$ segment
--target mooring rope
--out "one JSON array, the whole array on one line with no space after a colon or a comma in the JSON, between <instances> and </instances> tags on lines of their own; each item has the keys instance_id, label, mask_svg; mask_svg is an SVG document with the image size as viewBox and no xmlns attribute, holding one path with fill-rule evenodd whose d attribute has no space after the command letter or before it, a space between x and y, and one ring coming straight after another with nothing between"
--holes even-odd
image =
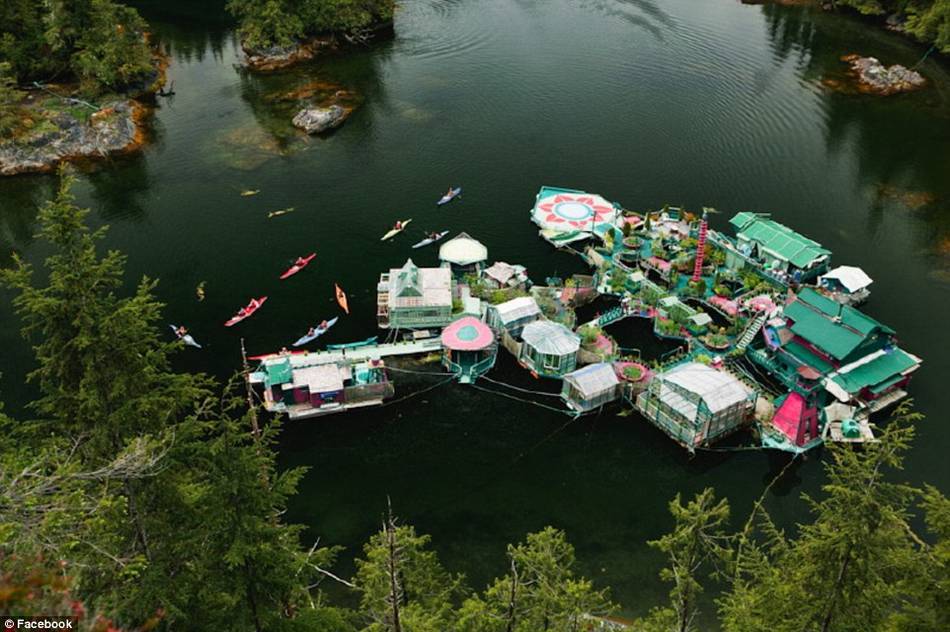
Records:
<instances>
[{"instance_id":1,"label":"mooring rope","mask_svg":"<svg viewBox=\"0 0 950 632\"><path fill-rule=\"evenodd\" d=\"M392 371L405 373L409 374L424 375L443 376L447 374L442 371L434 372L436 371L422 371L409 369L399 368L387 364L386 369ZM454 374L448 374L453 377L454 377Z\"/></svg>"},{"instance_id":2,"label":"mooring rope","mask_svg":"<svg viewBox=\"0 0 950 632\"><path fill-rule=\"evenodd\" d=\"M487 375L483 375L479 378L492 383L522 392L552 397L560 397L560 395L556 393L551 393L527 389L491 379Z\"/></svg>"},{"instance_id":3,"label":"mooring rope","mask_svg":"<svg viewBox=\"0 0 950 632\"><path fill-rule=\"evenodd\" d=\"M100 110L101 108L91 103L78 98L65 96L58 94L35 80L32 84L37 88L66 101L72 103L84 105L96 111Z\"/></svg>"},{"instance_id":4,"label":"mooring rope","mask_svg":"<svg viewBox=\"0 0 950 632\"><path fill-rule=\"evenodd\" d=\"M545 404L522 398L506 393L482 387L474 383L470 385L475 389L490 393L546 409L550 411L571 416L573 419L581 415L564 409L552 407Z\"/></svg>"},{"instance_id":5,"label":"mooring rope","mask_svg":"<svg viewBox=\"0 0 950 632\"><path fill-rule=\"evenodd\" d=\"M937 45L933 44L918 62L914 64L911 68L911 70L916 70L927 58L937 47Z\"/></svg>"},{"instance_id":6,"label":"mooring rope","mask_svg":"<svg viewBox=\"0 0 950 632\"><path fill-rule=\"evenodd\" d=\"M446 384L455 379L455 375L450 375L447 379L439 382L424 389L411 393L399 398L385 402L384 402L379 406L380 408L392 405L409 399L428 392Z\"/></svg>"}]
</instances>

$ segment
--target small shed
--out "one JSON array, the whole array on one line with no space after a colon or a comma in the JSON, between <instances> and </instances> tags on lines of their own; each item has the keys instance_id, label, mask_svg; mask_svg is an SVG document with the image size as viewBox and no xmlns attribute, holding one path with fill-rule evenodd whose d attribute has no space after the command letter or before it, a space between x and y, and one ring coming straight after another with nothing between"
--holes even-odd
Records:
<instances>
[{"instance_id":1,"label":"small shed","mask_svg":"<svg viewBox=\"0 0 950 632\"><path fill-rule=\"evenodd\" d=\"M528 324L544 317L535 299L529 296L516 298L496 305L490 305L487 309L487 321L489 325L497 330L505 330L514 337L520 336L523 328Z\"/></svg>"},{"instance_id":2,"label":"small shed","mask_svg":"<svg viewBox=\"0 0 950 632\"><path fill-rule=\"evenodd\" d=\"M451 266L453 272L457 275L472 273L478 274L487 260L488 255L487 248L480 242L476 240L466 233L462 233L442 244L439 250L439 260Z\"/></svg>"},{"instance_id":3,"label":"small shed","mask_svg":"<svg viewBox=\"0 0 950 632\"><path fill-rule=\"evenodd\" d=\"M619 398L621 384L613 367L610 363L596 363L564 375L561 396L569 407L579 412L584 412L598 408Z\"/></svg>"},{"instance_id":4,"label":"small shed","mask_svg":"<svg viewBox=\"0 0 950 632\"><path fill-rule=\"evenodd\" d=\"M519 287L523 289L527 283L528 278L525 266L498 261L484 270L483 275L486 284L495 289L502 289L512 287Z\"/></svg>"},{"instance_id":5,"label":"small shed","mask_svg":"<svg viewBox=\"0 0 950 632\"><path fill-rule=\"evenodd\" d=\"M636 406L645 417L692 452L697 447L709 444L719 438L736 430L751 417L757 394L731 373L693 361L687 361L655 376L648 388L637 397Z\"/></svg>"},{"instance_id":6,"label":"small shed","mask_svg":"<svg viewBox=\"0 0 950 632\"><path fill-rule=\"evenodd\" d=\"M846 304L859 304L867 300L870 294L869 286L874 282L861 268L853 266L838 266L819 278L820 285L833 299Z\"/></svg>"},{"instance_id":7,"label":"small shed","mask_svg":"<svg viewBox=\"0 0 950 632\"><path fill-rule=\"evenodd\" d=\"M526 325L521 333L522 345L519 360L531 370L539 375L547 377L559 377L574 370L577 362L577 353L580 347L580 337L563 325L549 320L537 320Z\"/></svg>"}]
</instances>

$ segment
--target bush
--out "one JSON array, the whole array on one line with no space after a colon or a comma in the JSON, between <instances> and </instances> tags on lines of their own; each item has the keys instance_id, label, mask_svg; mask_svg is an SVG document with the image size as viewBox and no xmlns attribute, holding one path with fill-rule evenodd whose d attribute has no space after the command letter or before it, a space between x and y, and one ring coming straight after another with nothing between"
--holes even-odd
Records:
<instances>
[{"instance_id":1,"label":"bush","mask_svg":"<svg viewBox=\"0 0 950 632\"><path fill-rule=\"evenodd\" d=\"M643 371L640 366L635 365L631 365L623 368L623 374L626 379L632 381L636 381L640 380L643 376Z\"/></svg>"},{"instance_id":2,"label":"bush","mask_svg":"<svg viewBox=\"0 0 950 632\"><path fill-rule=\"evenodd\" d=\"M714 286L713 291L718 296L725 298L731 298L733 294L731 290L727 286L720 284Z\"/></svg>"},{"instance_id":3,"label":"bush","mask_svg":"<svg viewBox=\"0 0 950 632\"><path fill-rule=\"evenodd\" d=\"M602 331L599 327L587 324L581 327L577 333L581 338L583 345L589 345L595 343L599 338L602 332Z\"/></svg>"},{"instance_id":4,"label":"bush","mask_svg":"<svg viewBox=\"0 0 950 632\"><path fill-rule=\"evenodd\" d=\"M76 74L87 91L96 95L106 89L124 88L144 79L153 71L151 56L145 36L146 24L135 9L106 0L93 0L91 25L79 39L79 50L73 57L71 64Z\"/></svg>"},{"instance_id":5,"label":"bush","mask_svg":"<svg viewBox=\"0 0 950 632\"><path fill-rule=\"evenodd\" d=\"M84 2L38 2L22 0L8 0L10 7L0 11L0 57L10 62L13 74L21 78L40 79L57 76L58 80L78 79L86 93L92 95L125 88L148 77L153 71L150 49L145 37L146 24L135 9L110 0L88 0Z\"/></svg>"},{"instance_id":6,"label":"bush","mask_svg":"<svg viewBox=\"0 0 950 632\"><path fill-rule=\"evenodd\" d=\"M0 63L0 136L9 136L19 127L21 110L20 102L24 94L17 89L15 79L12 75L12 68L10 63Z\"/></svg>"}]
</instances>

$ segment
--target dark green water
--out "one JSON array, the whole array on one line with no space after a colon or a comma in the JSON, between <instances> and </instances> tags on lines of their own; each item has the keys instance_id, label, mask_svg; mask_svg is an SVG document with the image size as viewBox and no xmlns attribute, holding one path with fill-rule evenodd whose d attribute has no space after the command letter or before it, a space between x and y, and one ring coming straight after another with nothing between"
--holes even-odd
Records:
<instances>
[{"instance_id":1,"label":"dark green water","mask_svg":"<svg viewBox=\"0 0 950 632\"><path fill-rule=\"evenodd\" d=\"M336 313L331 300L334 280L348 290L353 313L326 336L331 343L375 334L374 287L380 271L403 262L421 229L466 230L488 246L490 258L525 264L536 280L581 269L579 262L544 245L527 217L540 184L584 188L641 210L669 203L717 206L720 229L736 210L764 210L834 250L835 262L861 265L875 280L869 312L898 330L904 346L927 361L912 387L919 409L928 414L907 465L907 477L950 489L950 430L946 429L950 299L950 75L935 60L921 66L934 85L919 95L882 99L832 94L820 86L822 76L841 72L840 54L856 51L911 65L923 52L905 41L852 20L793 8L746 6L730 0L405 1L398 14L396 41L288 73L260 78L240 72L227 19L191 2L139 2L172 53L176 95L157 110L154 143L142 153L81 177L76 193L97 224L111 224L108 245L128 252L130 274L158 276L169 322L186 322L207 348L181 354L178 366L226 376L238 366L241 335L252 352L270 351L296 338L312 323ZM639 418L606 416L563 427L566 418L453 384L396 407L288 425L281 450L284 464L311 466L291 513L326 544L346 544L343 573L355 548L376 528L388 494L399 516L431 534L444 561L479 587L503 568L504 545L548 523L567 529L585 573L609 585L628 613L641 613L667 591L655 579L661 561L643 543L668 529L667 500L713 485L743 514L784 461L763 453L702 455L692 460ZM268 97L314 80L333 81L361 94L364 102L342 129L327 138L303 139L289 127L289 114ZM5 260L12 248L38 263L45 251L34 240L36 205L50 195L50 177L0 180L0 251ZM22 380L32 361L4 294L0 317L2 393L14 413L31 395ZM798 495L821 484L820 455L813 455L774 491L769 505L786 524L804 515ZM219 324L249 298L263 294L271 300L253 319L230 331ZM293 257L313 250L319 255L306 273L282 284L275 279ZM412 235L381 245L378 238L397 218L413 217ZM449 183L465 186L465 200L440 210L432 204ZM932 200L915 209L901 192L926 193ZM418 263L435 263L435 249L412 253ZM266 212L290 206L297 212L268 221ZM499 372L504 379L523 378L505 361ZM207 281L207 301L195 301L195 285ZM262 189L256 198L239 197L243 188Z\"/></svg>"}]
</instances>

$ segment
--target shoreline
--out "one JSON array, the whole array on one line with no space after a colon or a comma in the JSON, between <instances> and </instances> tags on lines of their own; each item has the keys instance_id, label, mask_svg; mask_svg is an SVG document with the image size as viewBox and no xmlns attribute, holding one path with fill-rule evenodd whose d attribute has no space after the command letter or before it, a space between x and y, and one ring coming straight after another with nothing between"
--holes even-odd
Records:
<instances>
[{"instance_id":1,"label":"shoreline","mask_svg":"<svg viewBox=\"0 0 950 632\"><path fill-rule=\"evenodd\" d=\"M0 177L27 174L50 174L64 164L93 165L107 159L133 154L141 150L149 141L156 97L164 85L170 60L166 54L156 50L154 54L155 74L138 89L130 89L124 94L104 95L97 109L90 113L85 109L93 105L77 98L74 85L52 86L40 84L28 90L21 106L24 126L17 135L0 143Z\"/></svg>"},{"instance_id":2,"label":"shoreline","mask_svg":"<svg viewBox=\"0 0 950 632\"><path fill-rule=\"evenodd\" d=\"M359 38L352 38L341 31L317 34L289 46L271 48L263 50L247 49L242 41L240 44L242 67L257 72L272 72L286 69L301 63L311 61L324 54L338 52L360 46L365 46L395 38L394 22L390 20L372 25L363 31Z\"/></svg>"},{"instance_id":3,"label":"shoreline","mask_svg":"<svg viewBox=\"0 0 950 632\"><path fill-rule=\"evenodd\" d=\"M899 17L898 13L883 13L878 15L864 14L850 6L838 6L829 0L738 0L741 4L753 6L771 4L789 7L811 7L826 13L849 17L860 21L881 31L885 31L901 36L904 40L916 45L920 46L925 55L940 60L944 63L950 62L950 52L944 52L937 48L935 43L922 41L904 29L902 22L892 21Z\"/></svg>"}]
</instances>

